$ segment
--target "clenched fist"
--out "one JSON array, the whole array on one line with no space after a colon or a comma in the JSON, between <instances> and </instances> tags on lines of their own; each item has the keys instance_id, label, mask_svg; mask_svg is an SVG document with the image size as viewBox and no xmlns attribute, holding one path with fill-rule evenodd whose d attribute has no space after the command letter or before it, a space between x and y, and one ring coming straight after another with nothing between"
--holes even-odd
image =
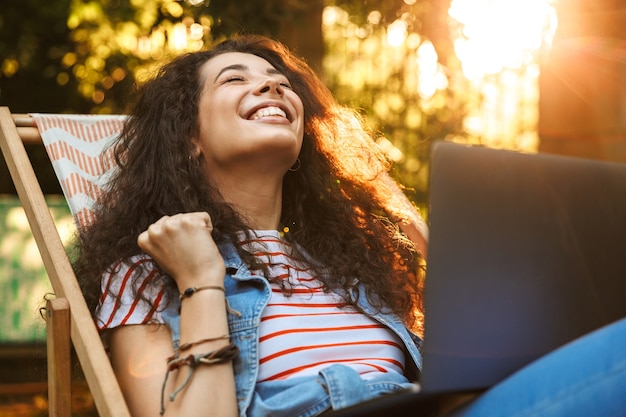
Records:
<instances>
[{"instance_id":1,"label":"clenched fist","mask_svg":"<svg viewBox=\"0 0 626 417\"><path fill-rule=\"evenodd\" d=\"M180 291L190 287L202 285L222 285L225 274L225 268L223 259L211 234L213 227L210 215L205 212L192 212L163 217L148 227L148 229L139 235L137 241L140 248L152 257L163 270L175 280Z\"/></svg>"}]
</instances>

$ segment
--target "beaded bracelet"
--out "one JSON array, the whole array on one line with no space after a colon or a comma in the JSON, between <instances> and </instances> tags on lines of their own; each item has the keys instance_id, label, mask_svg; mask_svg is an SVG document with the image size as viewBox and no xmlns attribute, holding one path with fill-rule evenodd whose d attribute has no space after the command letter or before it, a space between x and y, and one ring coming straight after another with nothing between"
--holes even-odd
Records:
<instances>
[{"instance_id":1,"label":"beaded bracelet","mask_svg":"<svg viewBox=\"0 0 626 417\"><path fill-rule=\"evenodd\" d=\"M184 290L179 296L179 300L181 301L185 298L189 298L194 294L199 291L206 290L217 290L221 291L226 294L225 288L220 286L197 286L195 287L191 287ZM228 298L226 298L226 307L228 312L237 316L240 317L243 315L240 312L231 308Z\"/></svg>"},{"instance_id":2,"label":"beaded bracelet","mask_svg":"<svg viewBox=\"0 0 626 417\"><path fill-rule=\"evenodd\" d=\"M220 286L194 286L196 287L191 287L186 289L179 295L179 299L182 300L182 299L191 297L194 294L199 291L206 290L217 290L222 291L225 295L225 288Z\"/></svg>"}]
</instances>

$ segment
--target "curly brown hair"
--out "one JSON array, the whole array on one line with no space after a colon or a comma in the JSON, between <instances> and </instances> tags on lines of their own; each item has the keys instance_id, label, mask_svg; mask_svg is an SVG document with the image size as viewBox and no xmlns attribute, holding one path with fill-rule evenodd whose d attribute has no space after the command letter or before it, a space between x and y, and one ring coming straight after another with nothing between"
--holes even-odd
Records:
<instances>
[{"instance_id":1,"label":"curly brown hair","mask_svg":"<svg viewBox=\"0 0 626 417\"><path fill-rule=\"evenodd\" d=\"M223 200L206 175L206 171L189 157L195 150L191 138L198 136L198 104L203 82L199 72L206 62L217 55L229 52L240 52L254 54L264 59L286 76L304 104L305 132L300 155L301 169L285 174L283 192L282 224L291 228L285 238L301 247L325 269L320 278L328 289L338 291L350 300L355 277L365 286L368 300L378 308L389 308L405 320L407 326L419 329L422 317L421 294L422 259L411 242L401 234L396 224L411 209L396 184L389 179L387 162L356 112L339 105L320 79L303 60L295 56L281 43L261 36L242 36L220 43L213 50L190 53L176 58L161 68L156 76L139 88L137 99L114 149L116 171L109 184L109 191L97 208L96 222L81 232L79 252L74 266L91 312L97 307L102 274L117 262L141 253L136 237L162 216L185 212L205 211L210 214L214 227L213 236L217 243L227 240L237 242L237 233L248 228L235 209ZM238 247L243 260L253 265L252 256Z\"/></svg>"}]
</instances>

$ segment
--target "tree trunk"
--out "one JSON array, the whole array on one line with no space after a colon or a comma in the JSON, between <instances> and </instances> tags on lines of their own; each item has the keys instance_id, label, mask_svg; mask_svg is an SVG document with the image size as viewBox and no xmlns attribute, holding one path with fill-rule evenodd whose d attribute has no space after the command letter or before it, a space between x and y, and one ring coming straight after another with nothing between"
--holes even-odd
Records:
<instances>
[{"instance_id":1,"label":"tree trunk","mask_svg":"<svg viewBox=\"0 0 626 417\"><path fill-rule=\"evenodd\" d=\"M626 7L621 0L596 0L592 2L565 0L557 5L559 24L550 56L542 68L540 79L539 130L540 142L539 151L605 160L626 162L626 58Z\"/></svg>"},{"instance_id":2,"label":"tree trunk","mask_svg":"<svg viewBox=\"0 0 626 417\"><path fill-rule=\"evenodd\" d=\"M322 66L322 62L324 54L324 45L322 31L322 14L324 6L324 0L308 0L291 22L285 22L279 35L278 38L300 57L304 58L317 74L321 76Z\"/></svg>"}]
</instances>

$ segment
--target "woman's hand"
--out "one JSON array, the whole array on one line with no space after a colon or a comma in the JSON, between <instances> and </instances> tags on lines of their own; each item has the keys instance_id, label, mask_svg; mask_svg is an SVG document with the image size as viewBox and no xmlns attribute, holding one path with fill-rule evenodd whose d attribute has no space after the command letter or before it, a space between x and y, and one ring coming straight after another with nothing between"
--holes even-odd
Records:
<instances>
[{"instance_id":1,"label":"woman's hand","mask_svg":"<svg viewBox=\"0 0 626 417\"><path fill-rule=\"evenodd\" d=\"M176 280L179 290L198 285L223 285L223 279L225 275L225 266L216 244L211 235L213 227L210 215L205 212L180 213L173 216L164 216L139 235L137 240L139 247L152 257L166 273Z\"/></svg>"}]
</instances>

